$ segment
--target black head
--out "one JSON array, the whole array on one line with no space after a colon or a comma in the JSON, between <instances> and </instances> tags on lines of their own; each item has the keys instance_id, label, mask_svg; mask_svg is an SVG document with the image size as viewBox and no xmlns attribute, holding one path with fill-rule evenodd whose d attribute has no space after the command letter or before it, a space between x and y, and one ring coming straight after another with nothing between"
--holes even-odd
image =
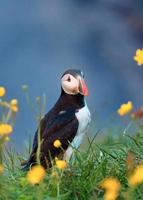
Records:
<instances>
[{"instance_id":1,"label":"black head","mask_svg":"<svg viewBox=\"0 0 143 200\"><path fill-rule=\"evenodd\" d=\"M75 69L70 69L66 71L65 71L63 75L62 76L62 77L67 74L69 74L76 78L79 76L83 78L84 78L83 72L81 70Z\"/></svg>"},{"instance_id":2,"label":"black head","mask_svg":"<svg viewBox=\"0 0 143 200\"><path fill-rule=\"evenodd\" d=\"M75 95L80 94L86 96L88 95L88 90L84 80L84 76L82 72L82 71L75 69L70 69L66 71L65 71L61 78L61 84L62 88L66 94Z\"/></svg>"}]
</instances>

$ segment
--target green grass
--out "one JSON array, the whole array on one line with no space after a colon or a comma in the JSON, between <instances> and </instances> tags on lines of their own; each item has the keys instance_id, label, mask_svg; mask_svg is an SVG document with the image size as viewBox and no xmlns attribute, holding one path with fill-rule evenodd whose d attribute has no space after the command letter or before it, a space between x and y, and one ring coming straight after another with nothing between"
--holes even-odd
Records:
<instances>
[{"instance_id":1,"label":"green grass","mask_svg":"<svg viewBox=\"0 0 143 200\"><path fill-rule=\"evenodd\" d=\"M80 150L74 150L74 157L73 157L65 170L59 170L54 166L46 171L46 176L42 182L36 185L31 185L27 180L27 172L22 172L20 165L21 160L28 158L31 148L31 140L29 140L28 144L25 148L27 153L20 154L15 151L13 147L5 147L5 141L4 143L5 136L0 136L0 163L2 163L4 167L4 173L0 173L0 200L96 200L94 199L100 200L104 199L105 192L101 186L102 181L107 178L113 177L120 181L121 186L118 197L119 200L139 200L143 199L142 195L143 189L143 184L138 185L135 187L131 187L128 182L129 175L133 173L134 168L138 165L143 163L143 126L141 126L139 122L131 121L125 129L121 132L122 124L118 130L117 126L113 121L110 123L115 129L106 130L106 134L103 134L103 130L96 133L94 138L87 139L86 141ZM27 86L23 86L27 101L38 123L45 112L46 102L46 97L44 94L42 98L37 97L36 100L37 109L35 110L36 106L31 101L28 93ZM8 123L13 125L15 118L15 113L10 110L12 109L1 104L1 116L0 123ZM133 159L131 163L128 162L129 155L132 155ZM127 123L128 119L127 117L125 123ZM2 103L5 101L2 98ZM1 161L1 154L3 159Z\"/></svg>"},{"instance_id":2,"label":"green grass","mask_svg":"<svg viewBox=\"0 0 143 200\"><path fill-rule=\"evenodd\" d=\"M121 187L118 199L129 199L136 200L143 199L143 184L140 185L135 188L131 188L128 184L128 180L127 158L129 152L132 152L135 158L133 165L137 165L143 161L143 128L139 127L135 134L131 136L129 133L125 135L121 134L118 136L105 136L99 140L98 136L91 140L86 142L86 148L83 147L81 152L76 150L74 160L71 161L66 169L63 171L58 170L54 167L46 172L46 176L42 183L38 185L33 186L28 183L26 177L26 172L22 172L20 169L20 160L25 156L18 154L11 149L5 150L4 153L4 163L5 171L0 177L0 200L88 200L103 199L104 192L100 185L102 180L109 177L115 177L121 182ZM56 175L52 175L54 170L55 174ZM133 166L128 166L132 168Z\"/></svg>"}]
</instances>

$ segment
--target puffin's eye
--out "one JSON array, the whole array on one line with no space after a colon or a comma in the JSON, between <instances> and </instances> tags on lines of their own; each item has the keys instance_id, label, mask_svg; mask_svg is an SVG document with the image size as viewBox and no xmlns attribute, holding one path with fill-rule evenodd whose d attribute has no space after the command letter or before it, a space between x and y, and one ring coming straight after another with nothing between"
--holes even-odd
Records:
<instances>
[{"instance_id":1,"label":"puffin's eye","mask_svg":"<svg viewBox=\"0 0 143 200\"><path fill-rule=\"evenodd\" d=\"M71 80L70 75L67 80L69 83Z\"/></svg>"}]
</instances>

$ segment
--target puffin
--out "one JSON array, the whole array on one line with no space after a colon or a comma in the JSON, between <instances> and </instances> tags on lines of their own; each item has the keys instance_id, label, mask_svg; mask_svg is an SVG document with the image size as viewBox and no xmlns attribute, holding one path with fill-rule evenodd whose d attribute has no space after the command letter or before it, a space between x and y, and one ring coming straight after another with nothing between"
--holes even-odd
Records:
<instances>
[{"instance_id":1,"label":"puffin","mask_svg":"<svg viewBox=\"0 0 143 200\"><path fill-rule=\"evenodd\" d=\"M35 134L33 142L32 150L30 156L28 160L21 163L23 170L28 170L34 165L38 164L37 157L37 151L39 151L39 160L41 165L46 169L52 167L52 162L55 158L59 158L69 162L72 156L74 149L78 149L81 144L84 137L88 130L91 119L90 111L89 110L85 98L88 94L88 89L84 79L84 76L81 70L75 69L70 69L65 71L61 78L61 93L59 98L56 103L53 107L41 120L38 128ZM54 146L54 142L58 139L62 145L58 148ZM40 140L40 148L39 145L39 138Z\"/></svg>"}]
</instances>

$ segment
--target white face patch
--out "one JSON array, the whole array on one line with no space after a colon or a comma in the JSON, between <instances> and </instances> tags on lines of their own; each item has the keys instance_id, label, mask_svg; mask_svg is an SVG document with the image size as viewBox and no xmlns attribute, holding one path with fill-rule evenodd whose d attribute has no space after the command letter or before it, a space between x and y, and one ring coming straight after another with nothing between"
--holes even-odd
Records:
<instances>
[{"instance_id":1,"label":"white face patch","mask_svg":"<svg viewBox=\"0 0 143 200\"><path fill-rule=\"evenodd\" d=\"M68 94L76 95L79 91L79 81L74 77L70 74L67 74L63 76L61 80L61 84L64 91Z\"/></svg>"}]
</instances>

